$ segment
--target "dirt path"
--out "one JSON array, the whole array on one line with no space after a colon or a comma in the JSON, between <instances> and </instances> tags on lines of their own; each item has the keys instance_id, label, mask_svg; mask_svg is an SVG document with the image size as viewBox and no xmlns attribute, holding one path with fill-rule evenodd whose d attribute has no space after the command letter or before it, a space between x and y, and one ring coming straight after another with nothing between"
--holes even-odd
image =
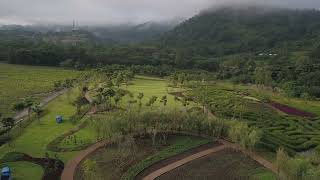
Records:
<instances>
[{"instance_id":1,"label":"dirt path","mask_svg":"<svg viewBox=\"0 0 320 180\"><path fill-rule=\"evenodd\" d=\"M68 89L65 89L52 93L41 101L40 103L40 107L43 107L53 100L66 92L67 92ZM27 116L28 116L28 109L25 109L20 112L16 113L17 114L13 117L16 121L16 125L17 124L21 121Z\"/></svg>"},{"instance_id":2,"label":"dirt path","mask_svg":"<svg viewBox=\"0 0 320 180\"><path fill-rule=\"evenodd\" d=\"M194 160L198 159L207 155L218 152L227 148L231 148L237 151L240 151L247 155L261 165L270 170L274 173L277 174L277 170L275 166L270 162L266 160L262 157L258 155L253 152L250 152L246 150L244 150L238 145L229 142L224 140L219 140L219 142L223 145L209 149L203 151L189 156L185 158L178 161L172 163L153 172L143 178L143 180L153 180L162 175L179 167Z\"/></svg>"},{"instance_id":3,"label":"dirt path","mask_svg":"<svg viewBox=\"0 0 320 180\"><path fill-rule=\"evenodd\" d=\"M102 141L95 144L86 149L79 152L76 157L69 161L65 166L61 176L61 180L73 180L74 178L74 173L75 173L78 166L81 162L84 159L89 155L94 152L98 149L106 146L110 144L110 141L106 140L104 141Z\"/></svg>"},{"instance_id":4,"label":"dirt path","mask_svg":"<svg viewBox=\"0 0 320 180\"><path fill-rule=\"evenodd\" d=\"M160 176L185 164L199 158L203 157L212 153L214 153L222 150L226 148L225 144L220 146L216 147L206 150L203 151L189 156L185 158L168 165L162 168L155 171L143 178L143 180L153 180Z\"/></svg>"}]
</instances>

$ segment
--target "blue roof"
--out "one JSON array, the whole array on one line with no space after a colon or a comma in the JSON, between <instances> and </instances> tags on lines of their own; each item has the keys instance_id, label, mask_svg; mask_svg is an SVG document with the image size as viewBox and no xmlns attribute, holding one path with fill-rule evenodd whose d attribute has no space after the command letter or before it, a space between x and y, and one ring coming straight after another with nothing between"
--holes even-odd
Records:
<instances>
[{"instance_id":1,"label":"blue roof","mask_svg":"<svg viewBox=\"0 0 320 180\"><path fill-rule=\"evenodd\" d=\"M4 173L9 173L10 172L10 168L9 167L6 167L2 168L1 172Z\"/></svg>"}]
</instances>

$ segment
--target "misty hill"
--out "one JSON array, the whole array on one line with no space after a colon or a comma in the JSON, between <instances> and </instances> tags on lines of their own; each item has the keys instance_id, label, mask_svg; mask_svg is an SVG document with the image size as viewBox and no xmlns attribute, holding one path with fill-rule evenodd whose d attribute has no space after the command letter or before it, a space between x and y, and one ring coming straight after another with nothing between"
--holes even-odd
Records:
<instances>
[{"instance_id":1,"label":"misty hill","mask_svg":"<svg viewBox=\"0 0 320 180\"><path fill-rule=\"evenodd\" d=\"M172 30L175 26L179 24L181 20L174 20L170 21L157 23L159 22L146 22L141 24L135 25L119 25L115 26L93 27L88 27L87 30L91 32L98 38L105 41L105 42L126 43L136 43L144 41L152 40L159 37L159 36L168 31Z\"/></svg>"},{"instance_id":2,"label":"misty hill","mask_svg":"<svg viewBox=\"0 0 320 180\"><path fill-rule=\"evenodd\" d=\"M296 10L254 6L250 7L224 7L203 12L196 16L186 21L162 37L162 41L165 45L173 47L190 47L204 54L221 56L221 55L242 53L246 52L279 51L284 48L288 48L292 50L299 49L307 49L317 44L320 39L320 11L316 10Z\"/></svg>"}]
</instances>

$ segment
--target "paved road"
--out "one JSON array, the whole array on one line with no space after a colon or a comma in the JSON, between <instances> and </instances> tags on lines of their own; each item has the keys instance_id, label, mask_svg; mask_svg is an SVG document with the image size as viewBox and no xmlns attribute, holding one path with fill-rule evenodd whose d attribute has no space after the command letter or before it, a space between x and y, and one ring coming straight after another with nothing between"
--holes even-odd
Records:
<instances>
[{"instance_id":1,"label":"paved road","mask_svg":"<svg viewBox=\"0 0 320 180\"><path fill-rule=\"evenodd\" d=\"M68 89L65 89L52 93L41 101L40 103L40 107L43 107L56 98L65 93ZM20 122L21 120L22 119L26 117L27 115L28 117L28 109L24 109L23 111L19 112L13 117L16 121L16 124Z\"/></svg>"}]
</instances>

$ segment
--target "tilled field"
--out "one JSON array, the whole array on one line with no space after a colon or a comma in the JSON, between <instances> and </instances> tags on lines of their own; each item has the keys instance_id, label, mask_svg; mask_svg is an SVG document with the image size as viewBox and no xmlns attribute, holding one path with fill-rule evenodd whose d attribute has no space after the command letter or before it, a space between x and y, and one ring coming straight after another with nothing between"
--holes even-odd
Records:
<instances>
[{"instance_id":1,"label":"tilled field","mask_svg":"<svg viewBox=\"0 0 320 180\"><path fill-rule=\"evenodd\" d=\"M175 179L192 180L234 180L259 179L260 176L268 176L271 180L273 176L272 173L262 167L256 162L245 155L239 152L237 152L231 149L228 149L221 151L199 159L178 168L157 178L159 180L171 180Z\"/></svg>"}]
</instances>

